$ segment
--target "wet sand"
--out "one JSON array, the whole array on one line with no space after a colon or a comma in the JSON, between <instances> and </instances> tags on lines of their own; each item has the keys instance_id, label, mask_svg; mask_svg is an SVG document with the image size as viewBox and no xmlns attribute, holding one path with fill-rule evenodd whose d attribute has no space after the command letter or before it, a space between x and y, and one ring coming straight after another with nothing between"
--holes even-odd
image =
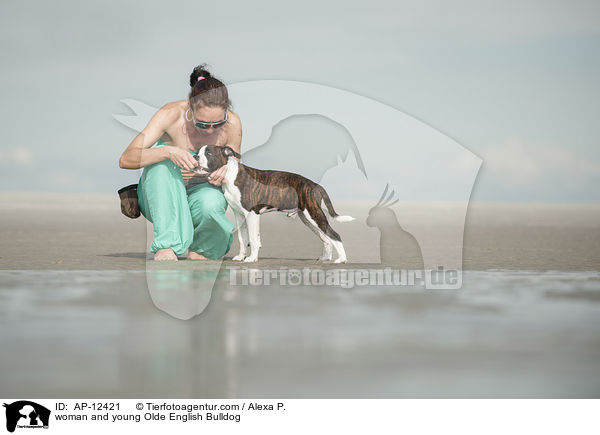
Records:
<instances>
[{"instance_id":1,"label":"wet sand","mask_svg":"<svg viewBox=\"0 0 600 435\"><path fill-rule=\"evenodd\" d=\"M205 312L189 321L178 320L156 309L149 295L144 271L0 271L0 371L0 390L3 397L18 398L473 398L600 398L600 274L596 272L466 272L462 291L360 287L351 289L296 286L230 286L227 280L218 280Z\"/></svg>"}]
</instances>

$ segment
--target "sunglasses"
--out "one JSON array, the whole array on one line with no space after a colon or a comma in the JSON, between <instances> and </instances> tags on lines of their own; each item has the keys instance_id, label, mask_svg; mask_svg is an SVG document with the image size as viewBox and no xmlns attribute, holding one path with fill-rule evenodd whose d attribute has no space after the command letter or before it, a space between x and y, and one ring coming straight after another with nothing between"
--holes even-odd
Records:
<instances>
[{"instance_id":1,"label":"sunglasses","mask_svg":"<svg viewBox=\"0 0 600 435\"><path fill-rule=\"evenodd\" d=\"M216 122L212 122L214 123L195 121L194 124L195 126L200 129L208 129L212 127L216 129L222 126L226 123L228 118L227 111L225 111L225 117L223 120Z\"/></svg>"}]
</instances>

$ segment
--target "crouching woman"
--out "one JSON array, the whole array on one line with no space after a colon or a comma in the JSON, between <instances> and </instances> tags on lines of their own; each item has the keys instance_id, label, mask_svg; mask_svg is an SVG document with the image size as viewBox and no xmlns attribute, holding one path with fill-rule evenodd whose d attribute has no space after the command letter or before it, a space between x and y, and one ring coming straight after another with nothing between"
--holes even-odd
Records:
<instances>
[{"instance_id":1,"label":"crouching woman","mask_svg":"<svg viewBox=\"0 0 600 435\"><path fill-rule=\"evenodd\" d=\"M233 240L234 224L225 217L227 203L220 187L227 168L222 167L203 179L190 171L198 165L194 157L203 145L229 146L240 154L242 133L240 119L231 109L231 104L226 86L201 65L194 69L190 77L191 90L188 99L167 103L156 112L147 125L134 139L121 156L119 166L125 169L144 169L138 184L137 193L141 212L153 225L154 237L151 248L155 261L176 260L187 253L187 258L194 260L219 259L228 252Z\"/></svg>"}]
</instances>

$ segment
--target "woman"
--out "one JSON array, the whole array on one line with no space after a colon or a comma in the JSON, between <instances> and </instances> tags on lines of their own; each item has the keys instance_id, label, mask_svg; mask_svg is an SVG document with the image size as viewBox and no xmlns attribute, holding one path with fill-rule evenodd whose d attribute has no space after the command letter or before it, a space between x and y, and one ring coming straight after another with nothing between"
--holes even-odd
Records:
<instances>
[{"instance_id":1,"label":"woman","mask_svg":"<svg viewBox=\"0 0 600 435\"><path fill-rule=\"evenodd\" d=\"M139 204L143 215L153 223L154 237L151 249L155 260L161 261L170 260L177 261L177 256L189 251L187 258L193 260L218 259L227 253L232 243L234 226L225 216L227 204L220 187L226 171L225 166L210 174L207 182L198 179L190 170L197 166L194 156L203 145L229 146L240 154L242 133L240 118L230 110L231 104L225 85L206 70L203 64L194 69L190 77L191 90L187 99L166 104L157 111L148 124L135 138L120 157L120 168L131 169L145 168L138 185Z\"/></svg>"}]
</instances>

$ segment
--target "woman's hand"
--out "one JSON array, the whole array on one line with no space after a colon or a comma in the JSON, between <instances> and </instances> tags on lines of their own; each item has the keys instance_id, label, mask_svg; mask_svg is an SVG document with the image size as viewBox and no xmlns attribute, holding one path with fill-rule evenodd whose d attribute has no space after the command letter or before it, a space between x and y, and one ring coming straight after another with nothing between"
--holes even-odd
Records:
<instances>
[{"instance_id":1,"label":"woman's hand","mask_svg":"<svg viewBox=\"0 0 600 435\"><path fill-rule=\"evenodd\" d=\"M169 155L169 159L180 168L185 170L190 171L198 166L197 160L187 151L177 147L173 146L168 146Z\"/></svg>"},{"instance_id":2,"label":"woman's hand","mask_svg":"<svg viewBox=\"0 0 600 435\"><path fill-rule=\"evenodd\" d=\"M216 186L220 186L225 178L225 176L227 172L227 165L224 165L210 174L208 178L210 183Z\"/></svg>"}]
</instances>

